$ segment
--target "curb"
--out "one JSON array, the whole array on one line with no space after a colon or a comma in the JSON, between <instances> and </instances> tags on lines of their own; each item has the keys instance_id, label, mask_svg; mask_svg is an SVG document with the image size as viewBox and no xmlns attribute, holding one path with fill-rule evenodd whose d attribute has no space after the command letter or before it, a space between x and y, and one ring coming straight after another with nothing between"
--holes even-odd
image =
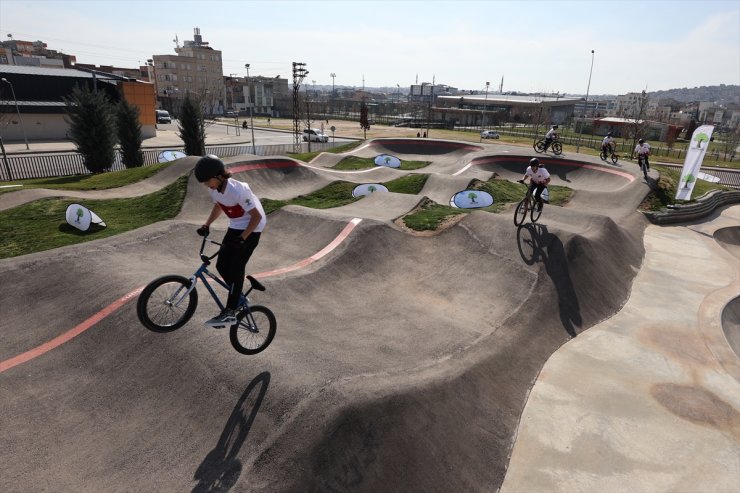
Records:
<instances>
[{"instance_id":1,"label":"curb","mask_svg":"<svg viewBox=\"0 0 740 493\"><path fill-rule=\"evenodd\" d=\"M727 191L713 190L700 197L694 203L675 205L671 206L658 212L642 212L653 224L661 225L695 221L696 220L706 217L720 207L727 205L740 203L740 191L735 190L731 191Z\"/></svg>"}]
</instances>

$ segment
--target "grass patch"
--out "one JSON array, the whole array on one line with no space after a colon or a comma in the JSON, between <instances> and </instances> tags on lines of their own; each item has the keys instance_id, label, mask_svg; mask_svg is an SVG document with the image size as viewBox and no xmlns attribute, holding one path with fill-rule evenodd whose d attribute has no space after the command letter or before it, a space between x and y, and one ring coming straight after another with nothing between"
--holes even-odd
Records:
<instances>
[{"instance_id":1,"label":"grass patch","mask_svg":"<svg viewBox=\"0 0 740 493\"><path fill-rule=\"evenodd\" d=\"M154 175L172 163L160 163L153 165L90 175L78 175L59 177L40 178L14 181L5 184L20 184L24 186L1 190L6 192L30 188L43 188L63 190L77 190L82 191L107 189L120 187L146 179Z\"/></svg>"},{"instance_id":2,"label":"grass patch","mask_svg":"<svg viewBox=\"0 0 740 493\"><path fill-rule=\"evenodd\" d=\"M183 175L177 181L158 191L141 197L105 200L86 200L83 205L91 209L105 221L107 228L92 227L86 232L79 231L66 223L65 213L68 206L79 201L66 199L43 199L4 211L0 211L0 258L7 258L112 236L176 216L179 212L186 193L188 177Z\"/></svg>"},{"instance_id":3,"label":"grass patch","mask_svg":"<svg viewBox=\"0 0 740 493\"><path fill-rule=\"evenodd\" d=\"M426 200L415 211L403 217L404 224L409 228L416 231L435 231L445 221L455 216L469 212L469 210L456 208L449 206L438 204L430 200Z\"/></svg>"},{"instance_id":4,"label":"grass patch","mask_svg":"<svg viewBox=\"0 0 740 493\"><path fill-rule=\"evenodd\" d=\"M301 153L287 153L291 158L305 162L309 162L318 155L323 152L332 153L341 153L349 151L359 146L363 141L357 141L355 142L351 142L347 144L342 145L333 147L333 148L321 151L316 151Z\"/></svg>"},{"instance_id":5,"label":"grass patch","mask_svg":"<svg viewBox=\"0 0 740 493\"><path fill-rule=\"evenodd\" d=\"M429 175L423 174L408 174L404 176L385 183L386 188L391 192L409 194L417 194L421 192L427 180Z\"/></svg>"},{"instance_id":6,"label":"grass patch","mask_svg":"<svg viewBox=\"0 0 740 493\"><path fill-rule=\"evenodd\" d=\"M376 158L365 158L354 156L348 156L335 165L333 169L342 170L355 170L368 169L376 167L374 160ZM413 170L428 166L431 163L428 161L401 161L400 170Z\"/></svg>"},{"instance_id":7,"label":"grass patch","mask_svg":"<svg viewBox=\"0 0 740 493\"><path fill-rule=\"evenodd\" d=\"M319 209L324 209L342 206L356 201L360 199L352 197L352 191L357 184L339 181L335 181L323 188L307 195L301 195L287 202L290 204Z\"/></svg>"},{"instance_id":8,"label":"grass patch","mask_svg":"<svg viewBox=\"0 0 740 493\"><path fill-rule=\"evenodd\" d=\"M660 174L658 181L641 205L639 209L650 211L658 211L670 205L681 204L695 202L695 198L699 197L712 190L730 190L730 188L722 185L701 180L696 180L692 195L693 199L689 201L676 201L675 198L677 185L680 179L681 169L653 165L651 168L657 170Z\"/></svg>"},{"instance_id":9,"label":"grass patch","mask_svg":"<svg viewBox=\"0 0 740 493\"><path fill-rule=\"evenodd\" d=\"M529 185L498 179L492 179L487 181L473 180L468 188L488 192L494 199L494 204L485 208L475 209L461 209L435 203L430 201L422 204L419 208L403 218L404 224L409 228L416 231L426 231L438 229L445 221L459 214L465 214L477 210L493 213L499 213L509 210L509 204L518 203L526 193ZM552 185L548 185L550 197L549 205L561 206L568 202L573 194L573 190L567 187Z\"/></svg>"}]
</instances>

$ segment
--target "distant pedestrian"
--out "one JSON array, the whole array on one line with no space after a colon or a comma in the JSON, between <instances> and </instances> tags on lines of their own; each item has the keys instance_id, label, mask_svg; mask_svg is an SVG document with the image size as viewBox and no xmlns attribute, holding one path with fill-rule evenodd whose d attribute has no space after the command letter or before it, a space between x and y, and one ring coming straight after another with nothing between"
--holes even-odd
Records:
<instances>
[{"instance_id":1,"label":"distant pedestrian","mask_svg":"<svg viewBox=\"0 0 740 493\"><path fill-rule=\"evenodd\" d=\"M419 133L418 131L416 137L419 138L421 137L420 131Z\"/></svg>"},{"instance_id":2,"label":"distant pedestrian","mask_svg":"<svg viewBox=\"0 0 740 493\"><path fill-rule=\"evenodd\" d=\"M426 130L423 134L423 138L426 138L427 137L427 133Z\"/></svg>"},{"instance_id":3,"label":"distant pedestrian","mask_svg":"<svg viewBox=\"0 0 740 493\"><path fill-rule=\"evenodd\" d=\"M268 126L272 125L271 124L271 120L269 116L267 119Z\"/></svg>"}]
</instances>

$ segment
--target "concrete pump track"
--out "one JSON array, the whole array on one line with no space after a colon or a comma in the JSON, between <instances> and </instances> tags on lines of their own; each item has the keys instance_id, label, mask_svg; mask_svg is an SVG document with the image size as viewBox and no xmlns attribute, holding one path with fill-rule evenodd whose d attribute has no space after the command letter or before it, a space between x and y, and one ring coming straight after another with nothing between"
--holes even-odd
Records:
<instances>
[{"instance_id":1,"label":"concrete pump track","mask_svg":"<svg viewBox=\"0 0 740 493\"><path fill-rule=\"evenodd\" d=\"M431 161L425 169L409 171L380 167L356 172L331 169L344 155L322 154L308 164L286 158L237 157L226 160L228 168L263 198L288 199L317 190L336 180L379 184L409 173L431 174L420 194L377 193L346 206L324 210L287 206L271 214L261 242L248 267L268 288L252 298L274 310L278 321L277 335L269 348L255 357L241 356L230 347L227 331L206 328L201 322L213 315L214 306L202 288L198 310L187 326L168 334L151 333L138 322L134 300L141 288L156 276L173 273L189 276L198 266L196 229L212 207L205 189L191 176L180 216L111 238L0 261L2 308L0 359L1 479L3 491L496 491L502 487L530 392L549 358L574 337L621 312L645 257L643 235L648 223L636 209L650 190L634 167L607 166L593 159L541 158L557 184L571 187L576 193L565 207L547 206L538 224L515 228L512 208L499 214L475 210L434 235L414 235L395 222L426 198L445 205L473 179L520 179L530 157L519 148L412 139L376 139L349 153L363 158L387 153L405 160ZM82 193L30 190L0 195L2 209L45 196L100 198L141 195L163 187L191 170L196 158L187 157L147 181L113 190ZM214 228L218 239L226 223L221 218Z\"/></svg>"}]
</instances>

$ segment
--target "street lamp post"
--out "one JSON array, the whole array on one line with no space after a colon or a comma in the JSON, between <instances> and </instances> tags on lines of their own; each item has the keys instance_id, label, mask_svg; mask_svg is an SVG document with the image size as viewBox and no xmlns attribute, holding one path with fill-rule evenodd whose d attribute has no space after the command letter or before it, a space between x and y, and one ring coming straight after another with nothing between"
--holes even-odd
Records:
<instances>
[{"instance_id":1,"label":"street lamp post","mask_svg":"<svg viewBox=\"0 0 740 493\"><path fill-rule=\"evenodd\" d=\"M17 100L12 83L6 78L1 78L0 81L7 83L11 88L11 90L15 104L17 113L21 126L27 150L30 150L21 115L20 116L19 108Z\"/></svg>"},{"instance_id":2,"label":"street lamp post","mask_svg":"<svg viewBox=\"0 0 740 493\"><path fill-rule=\"evenodd\" d=\"M253 154L257 155L256 154L256 150L254 134L253 115L253 104L251 100L251 92L249 89L249 72L250 64L244 64L247 72L247 90L250 101L249 103L250 111L250 123L252 140L253 148Z\"/></svg>"},{"instance_id":3,"label":"street lamp post","mask_svg":"<svg viewBox=\"0 0 740 493\"><path fill-rule=\"evenodd\" d=\"M587 106L592 72L594 60L594 50L591 50L592 57L587 88L587 91L584 106L584 113L578 126L579 126L578 136L577 143L577 153L579 152L580 146L581 134L582 124L582 120L584 119L587 112Z\"/></svg>"},{"instance_id":4,"label":"street lamp post","mask_svg":"<svg viewBox=\"0 0 740 493\"><path fill-rule=\"evenodd\" d=\"M334 111L335 91L335 80L336 74L332 72L331 74L330 72L330 76L332 79L332 96L331 112L332 116L334 115Z\"/></svg>"},{"instance_id":5,"label":"street lamp post","mask_svg":"<svg viewBox=\"0 0 740 493\"><path fill-rule=\"evenodd\" d=\"M487 105L487 100L490 83L488 80L486 84L485 102L484 105L482 118L482 122L480 138L480 142L482 142L483 136L483 131L485 130L486 118L486 113L485 113Z\"/></svg>"}]
</instances>

